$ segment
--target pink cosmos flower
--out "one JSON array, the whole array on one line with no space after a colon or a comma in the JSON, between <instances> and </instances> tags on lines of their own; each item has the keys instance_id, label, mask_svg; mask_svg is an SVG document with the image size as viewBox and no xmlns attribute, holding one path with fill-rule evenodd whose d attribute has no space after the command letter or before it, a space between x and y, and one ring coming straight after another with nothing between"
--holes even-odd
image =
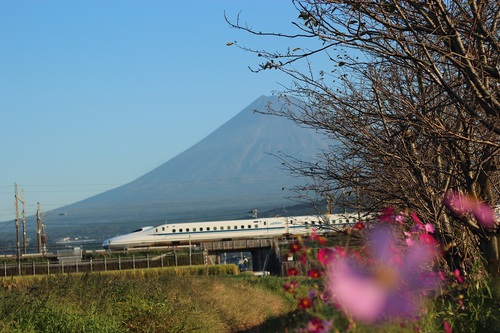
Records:
<instances>
[{"instance_id":1,"label":"pink cosmos flower","mask_svg":"<svg viewBox=\"0 0 500 333\"><path fill-rule=\"evenodd\" d=\"M309 293L308 295L310 299L316 299L314 298L318 297L318 290L314 289L310 289Z\"/></svg>"},{"instance_id":2,"label":"pink cosmos flower","mask_svg":"<svg viewBox=\"0 0 500 333\"><path fill-rule=\"evenodd\" d=\"M322 272L320 270L316 269L312 269L308 271L307 276L312 278L317 279L321 277L322 276Z\"/></svg>"},{"instance_id":3,"label":"pink cosmos flower","mask_svg":"<svg viewBox=\"0 0 500 333\"><path fill-rule=\"evenodd\" d=\"M378 218L379 218L380 221L383 222L393 223L394 215L394 209L393 207L389 207L383 210L382 210Z\"/></svg>"},{"instance_id":4,"label":"pink cosmos flower","mask_svg":"<svg viewBox=\"0 0 500 333\"><path fill-rule=\"evenodd\" d=\"M444 321L443 324L445 333L452 333L452 328L450 324L446 321Z\"/></svg>"},{"instance_id":5,"label":"pink cosmos flower","mask_svg":"<svg viewBox=\"0 0 500 333\"><path fill-rule=\"evenodd\" d=\"M307 253L302 253L299 257L298 259L301 264L306 265L308 260Z\"/></svg>"},{"instance_id":6,"label":"pink cosmos flower","mask_svg":"<svg viewBox=\"0 0 500 333\"><path fill-rule=\"evenodd\" d=\"M298 303L299 308L302 308L300 309L305 310L313 307L313 302L310 298L306 297L304 297L300 299Z\"/></svg>"},{"instance_id":7,"label":"pink cosmos flower","mask_svg":"<svg viewBox=\"0 0 500 333\"><path fill-rule=\"evenodd\" d=\"M359 231L360 231L366 228L366 224L363 222L358 222L354 225L353 229Z\"/></svg>"},{"instance_id":8,"label":"pink cosmos flower","mask_svg":"<svg viewBox=\"0 0 500 333\"><path fill-rule=\"evenodd\" d=\"M404 224L406 218L403 212L399 212L401 213L395 217L395 221L400 224Z\"/></svg>"},{"instance_id":9,"label":"pink cosmos flower","mask_svg":"<svg viewBox=\"0 0 500 333\"><path fill-rule=\"evenodd\" d=\"M335 250L330 248L321 248L318 252L318 260L324 267L335 255Z\"/></svg>"},{"instance_id":10,"label":"pink cosmos flower","mask_svg":"<svg viewBox=\"0 0 500 333\"><path fill-rule=\"evenodd\" d=\"M409 237L405 239L405 241L407 245L408 246L410 247L414 245L414 240L411 238Z\"/></svg>"},{"instance_id":11,"label":"pink cosmos flower","mask_svg":"<svg viewBox=\"0 0 500 333\"><path fill-rule=\"evenodd\" d=\"M309 240L312 241L317 241L319 244L324 245L326 244L326 239L322 236L318 235L317 231L316 229L312 229L311 235L309 236Z\"/></svg>"},{"instance_id":12,"label":"pink cosmos flower","mask_svg":"<svg viewBox=\"0 0 500 333\"><path fill-rule=\"evenodd\" d=\"M295 293L299 285L297 281L290 281L292 282L288 282L283 285L284 290L289 293Z\"/></svg>"},{"instance_id":13,"label":"pink cosmos flower","mask_svg":"<svg viewBox=\"0 0 500 333\"><path fill-rule=\"evenodd\" d=\"M404 252L398 248L389 228L374 229L367 247L369 259L363 262L353 257L335 257L332 263L327 267L326 278L327 293L331 294L333 303L337 304L346 314L356 320L367 323L374 323L390 317L413 318L418 314L423 292L437 288L438 282L438 275L424 270L422 266L435 258L434 248L417 242ZM371 263L367 268L366 262Z\"/></svg>"},{"instance_id":14,"label":"pink cosmos flower","mask_svg":"<svg viewBox=\"0 0 500 333\"><path fill-rule=\"evenodd\" d=\"M450 191L445 194L442 202L445 206L452 211L452 213L458 216L463 216L471 211L471 202L470 197L467 196L454 191Z\"/></svg>"},{"instance_id":15,"label":"pink cosmos flower","mask_svg":"<svg viewBox=\"0 0 500 333\"><path fill-rule=\"evenodd\" d=\"M317 317L313 317L308 323L306 328L300 329L299 328L299 332L321 333L325 333L330 332L333 326L333 320L321 320L321 319Z\"/></svg>"},{"instance_id":16,"label":"pink cosmos flower","mask_svg":"<svg viewBox=\"0 0 500 333\"><path fill-rule=\"evenodd\" d=\"M289 245L289 253L292 254L296 253L302 250L302 245L297 240Z\"/></svg>"},{"instance_id":17,"label":"pink cosmos flower","mask_svg":"<svg viewBox=\"0 0 500 333\"><path fill-rule=\"evenodd\" d=\"M496 223L495 219L495 215L493 210L487 203L483 202L476 202L476 203L472 205L472 212L475 218L484 228L491 229L495 228Z\"/></svg>"},{"instance_id":18,"label":"pink cosmos flower","mask_svg":"<svg viewBox=\"0 0 500 333\"><path fill-rule=\"evenodd\" d=\"M412 212L411 215L412 215L412 219L414 220L416 227L417 230L422 230L424 228L423 225L423 224L416 213L414 212Z\"/></svg>"},{"instance_id":19,"label":"pink cosmos flower","mask_svg":"<svg viewBox=\"0 0 500 333\"><path fill-rule=\"evenodd\" d=\"M421 243L424 244L429 245L433 245L435 244L435 240L434 239L430 234L424 233L422 234L420 234L419 238Z\"/></svg>"},{"instance_id":20,"label":"pink cosmos flower","mask_svg":"<svg viewBox=\"0 0 500 333\"><path fill-rule=\"evenodd\" d=\"M459 269L455 269L454 272L454 276L459 283L463 283L464 281L464 279L461 274Z\"/></svg>"},{"instance_id":21,"label":"pink cosmos flower","mask_svg":"<svg viewBox=\"0 0 500 333\"><path fill-rule=\"evenodd\" d=\"M493 210L486 202L480 201L473 197L458 193L459 192L449 191L444 197L442 201L445 206L454 214L460 217L465 215L471 212L479 224L488 229L492 229L496 227L495 214Z\"/></svg>"}]
</instances>

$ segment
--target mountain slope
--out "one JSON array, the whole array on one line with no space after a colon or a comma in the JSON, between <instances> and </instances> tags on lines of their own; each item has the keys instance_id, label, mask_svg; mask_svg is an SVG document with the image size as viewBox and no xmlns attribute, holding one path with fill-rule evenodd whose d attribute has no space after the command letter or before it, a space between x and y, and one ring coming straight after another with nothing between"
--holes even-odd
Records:
<instances>
[{"instance_id":1,"label":"mountain slope","mask_svg":"<svg viewBox=\"0 0 500 333\"><path fill-rule=\"evenodd\" d=\"M314 159L319 150L326 147L325 139L313 131L299 127L287 119L255 113L254 110L264 111L269 102L275 108L283 107L282 101L276 97L263 97L259 98L226 123L195 145L148 173L130 183L57 210L67 212L66 216L59 218L57 214L50 214L54 219L74 223L85 220L107 223L138 220L151 221L161 221L174 218L178 220L204 220L219 216L229 216L256 208L260 210L295 204L286 197L291 195L290 189L304 180L289 175L286 170L282 169L276 157L271 155L281 152L302 159Z\"/></svg>"}]
</instances>

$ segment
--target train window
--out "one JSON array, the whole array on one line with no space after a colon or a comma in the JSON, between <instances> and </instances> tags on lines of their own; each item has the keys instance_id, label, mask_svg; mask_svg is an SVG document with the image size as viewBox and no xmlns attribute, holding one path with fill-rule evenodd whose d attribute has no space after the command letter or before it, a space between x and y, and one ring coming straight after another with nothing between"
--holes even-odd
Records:
<instances>
[{"instance_id":1,"label":"train window","mask_svg":"<svg viewBox=\"0 0 500 333\"><path fill-rule=\"evenodd\" d=\"M254 225L254 228L258 228L258 225Z\"/></svg>"},{"instance_id":2,"label":"train window","mask_svg":"<svg viewBox=\"0 0 500 333\"><path fill-rule=\"evenodd\" d=\"M262 223L265 225L267 225L267 222L265 221Z\"/></svg>"},{"instance_id":3,"label":"train window","mask_svg":"<svg viewBox=\"0 0 500 333\"><path fill-rule=\"evenodd\" d=\"M176 229L173 229L172 232L175 233L176 231Z\"/></svg>"},{"instance_id":4,"label":"train window","mask_svg":"<svg viewBox=\"0 0 500 333\"><path fill-rule=\"evenodd\" d=\"M191 230L188 228L186 228L186 232L189 232Z\"/></svg>"},{"instance_id":5,"label":"train window","mask_svg":"<svg viewBox=\"0 0 500 333\"><path fill-rule=\"evenodd\" d=\"M179 232L183 232L183 229L179 229Z\"/></svg>"},{"instance_id":6,"label":"train window","mask_svg":"<svg viewBox=\"0 0 500 333\"><path fill-rule=\"evenodd\" d=\"M234 229L238 229L238 228L235 224Z\"/></svg>"},{"instance_id":7,"label":"train window","mask_svg":"<svg viewBox=\"0 0 500 333\"><path fill-rule=\"evenodd\" d=\"M244 229L246 227L243 225L241 225L241 229Z\"/></svg>"},{"instance_id":8,"label":"train window","mask_svg":"<svg viewBox=\"0 0 500 333\"><path fill-rule=\"evenodd\" d=\"M203 229L204 228L200 227L199 231L203 231Z\"/></svg>"},{"instance_id":9,"label":"train window","mask_svg":"<svg viewBox=\"0 0 500 333\"><path fill-rule=\"evenodd\" d=\"M248 225L249 230L252 226L250 225Z\"/></svg>"},{"instance_id":10,"label":"train window","mask_svg":"<svg viewBox=\"0 0 500 333\"><path fill-rule=\"evenodd\" d=\"M158 233L158 229L155 229L155 232Z\"/></svg>"},{"instance_id":11,"label":"train window","mask_svg":"<svg viewBox=\"0 0 500 333\"><path fill-rule=\"evenodd\" d=\"M162 227L162 231L165 231L165 227Z\"/></svg>"},{"instance_id":12,"label":"train window","mask_svg":"<svg viewBox=\"0 0 500 333\"><path fill-rule=\"evenodd\" d=\"M210 231L210 227L207 227L206 230L209 231Z\"/></svg>"}]
</instances>

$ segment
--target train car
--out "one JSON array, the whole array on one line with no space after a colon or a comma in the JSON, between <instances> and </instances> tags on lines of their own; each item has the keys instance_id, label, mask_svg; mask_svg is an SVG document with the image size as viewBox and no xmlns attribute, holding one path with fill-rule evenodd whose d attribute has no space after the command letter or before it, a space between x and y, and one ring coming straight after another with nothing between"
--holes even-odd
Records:
<instances>
[{"instance_id":1,"label":"train car","mask_svg":"<svg viewBox=\"0 0 500 333\"><path fill-rule=\"evenodd\" d=\"M257 218L240 220L170 223L157 226L151 226L143 227L128 234L110 238L105 240L102 245L104 249L115 250L123 250L138 247L147 247L192 244L196 244L205 241L228 240L243 238L257 238L274 237L286 235L296 235L310 233L312 228L321 229L326 225L343 225L357 222L355 214L333 214L325 216L313 216Z\"/></svg>"}]
</instances>

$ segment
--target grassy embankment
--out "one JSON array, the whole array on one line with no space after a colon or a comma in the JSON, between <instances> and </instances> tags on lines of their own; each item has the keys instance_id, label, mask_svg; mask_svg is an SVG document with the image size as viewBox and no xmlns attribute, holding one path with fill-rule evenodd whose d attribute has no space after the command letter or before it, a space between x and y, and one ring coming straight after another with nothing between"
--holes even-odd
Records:
<instances>
[{"instance_id":1,"label":"grassy embankment","mask_svg":"<svg viewBox=\"0 0 500 333\"><path fill-rule=\"evenodd\" d=\"M201 332L234 332L247 331L266 322L272 324L268 331L281 331L286 317L295 307L295 301L282 292L282 279L269 277L260 278L250 275L237 275L236 265L226 265L224 266L197 266L85 274L69 274L4 278L0 279L0 298L0 332Z\"/></svg>"}]
</instances>

